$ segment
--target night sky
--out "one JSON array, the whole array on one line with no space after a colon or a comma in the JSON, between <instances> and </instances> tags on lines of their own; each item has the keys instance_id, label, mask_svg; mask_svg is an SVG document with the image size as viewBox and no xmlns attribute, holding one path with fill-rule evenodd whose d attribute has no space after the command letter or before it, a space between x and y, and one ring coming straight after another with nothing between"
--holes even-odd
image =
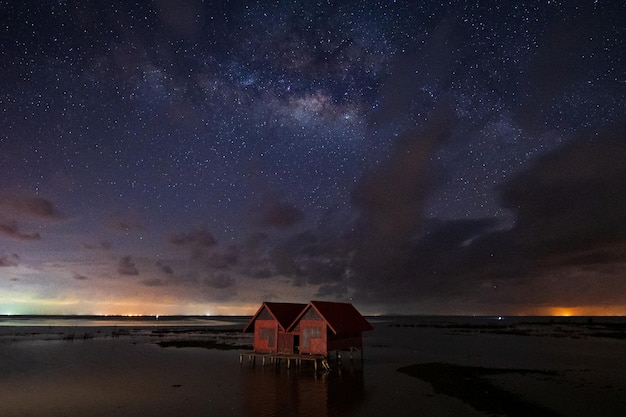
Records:
<instances>
[{"instance_id":1,"label":"night sky","mask_svg":"<svg viewBox=\"0 0 626 417\"><path fill-rule=\"evenodd\" d=\"M626 314L626 3L618 1L452 2L418 1L167 1L49 1L0 1L0 314L253 314L262 301L306 302L312 299L351 302L364 313L481 314Z\"/></svg>"}]
</instances>

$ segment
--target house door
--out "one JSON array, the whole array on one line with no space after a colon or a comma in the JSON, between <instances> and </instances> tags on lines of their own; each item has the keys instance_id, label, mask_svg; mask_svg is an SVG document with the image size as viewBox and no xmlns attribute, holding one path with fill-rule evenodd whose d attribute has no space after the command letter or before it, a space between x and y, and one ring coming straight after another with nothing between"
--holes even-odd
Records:
<instances>
[{"instance_id":1,"label":"house door","mask_svg":"<svg viewBox=\"0 0 626 417\"><path fill-rule=\"evenodd\" d=\"M300 353L300 336L298 335L294 335L294 353Z\"/></svg>"}]
</instances>

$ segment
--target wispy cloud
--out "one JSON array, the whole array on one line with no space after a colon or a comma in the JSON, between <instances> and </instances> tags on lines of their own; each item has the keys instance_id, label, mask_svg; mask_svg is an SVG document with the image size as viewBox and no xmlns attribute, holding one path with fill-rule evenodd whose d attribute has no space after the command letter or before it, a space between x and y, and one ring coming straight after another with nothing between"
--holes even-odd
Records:
<instances>
[{"instance_id":1,"label":"wispy cloud","mask_svg":"<svg viewBox=\"0 0 626 417\"><path fill-rule=\"evenodd\" d=\"M174 273L173 269L171 266L160 260L155 263L155 264L159 269L159 270L167 275L173 275Z\"/></svg>"},{"instance_id":2,"label":"wispy cloud","mask_svg":"<svg viewBox=\"0 0 626 417\"><path fill-rule=\"evenodd\" d=\"M19 262L19 256L16 254L10 254L8 255L4 255L0 256L0 267L11 267L18 266Z\"/></svg>"},{"instance_id":3,"label":"wispy cloud","mask_svg":"<svg viewBox=\"0 0 626 417\"><path fill-rule=\"evenodd\" d=\"M161 279L155 278L153 279L149 279L140 281L140 284L149 287L160 287L165 285L165 284Z\"/></svg>"},{"instance_id":4,"label":"wispy cloud","mask_svg":"<svg viewBox=\"0 0 626 417\"><path fill-rule=\"evenodd\" d=\"M26 232L22 230L22 223L58 221L67 218L55 205L52 201L38 196L28 197L7 194L5 195L0 195L0 234L13 238L26 241L36 241L41 240L41 235L36 232Z\"/></svg>"},{"instance_id":5,"label":"wispy cloud","mask_svg":"<svg viewBox=\"0 0 626 417\"><path fill-rule=\"evenodd\" d=\"M41 239L41 235L38 233L32 233L24 232L20 231L16 222L10 222L8 223L0 223L0 233L10 237L22 240L32 241Z\"/></svg>"},{"instance_id":6,"label":"wispy cloud","mask_svg":"<svg viewBox=\"0 0 626 417\"><path fill-rule=\"evenodd\" d=\"M234 286L236 282L231 276L222 273L205 279L204 284L212 288L217 289L224 290L222 289L230 288Z\"/></svg>"},{"instance_id":7,"label":"wispy cloud","mask_svg":"<svg viewBox=\"0 0 626 417\"><path fill-rule=\"evenodd\" d=\"M57 220L64 219L65 215L58 210L53 202L47 199L36 196L34 197L9 197L0 202L0 208L4 216L12 218L21 218L30 217L48 220Z\"/></svg>"},{"instance_id":8,"label":"wispy cloud","mask_svg":"<svg viewBox=\"0 0 626 417\"><path fill-rule=\"evenodd\" d=\"M258 224L264 227L281 228L288 228L293 226L300 222L304 219L304 212L300 209L293 205L285 202L270 201L262 204L259 211L256 215L256 219Z\"/></svg>"},{"instance_id":9,"label":"wispy cloud","mask_svg":"<svg viewBox=\"0 0 626 417\"><path fill-rule=\"evenodd\" d=\"M139 275L139 271L136 266L134 262L132 261L131 256L125 256L118 261L117 272L122 275Z\"/></svg>"},{"instance_id":10,"label":"wispy cloud","mask_svg":"<svg viewBox=\"0 0 626 417\"><path fill-rule=\"evenodd\" d=\"M170 237L169 242L175 245L187 245L205 247L211 247L215 245L217 241L209 230L205 228L199 228L190 232L183 233L179 233L175 234Z\"/></svg>"},{"instance_id":11,"label":"wispy cloud","mask_svg":"<svg viewBox=\"0 0 626 417\"><path fill-rule=\"evenodd\" d=\"M82 247L89 250L108 250L112 248L112 243L108 241L102 240L101 241L95 242L82 243Z\"/></svg>"}]
</instances>

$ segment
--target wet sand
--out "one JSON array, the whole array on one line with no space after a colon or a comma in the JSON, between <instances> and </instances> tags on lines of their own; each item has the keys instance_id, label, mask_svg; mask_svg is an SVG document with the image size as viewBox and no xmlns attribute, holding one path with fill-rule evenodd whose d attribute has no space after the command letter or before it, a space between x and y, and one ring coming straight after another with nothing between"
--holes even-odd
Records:
<instances>
[{"instance_id":1,"label":"wet sand","mask_svg":"<svg viewBox=\"0 0 626 417\"><path fill-rule=\"evenodd\" d=\"M626 408L626 340L622 326L582 323L512 323L436 321L403 317L370 319L376 330L366 334L363 366L357 354L352 364L344 353L340 367L332 358L330 373L314 373L311 367L299 369L239 366L239 353L249 350L250 336L241 334L238 327L20 327L0 326L0 402L3 416L254 416L258 415L363 416L487 416L491 415L578 416L621 416Z\"/></svg>"}]
</instances>

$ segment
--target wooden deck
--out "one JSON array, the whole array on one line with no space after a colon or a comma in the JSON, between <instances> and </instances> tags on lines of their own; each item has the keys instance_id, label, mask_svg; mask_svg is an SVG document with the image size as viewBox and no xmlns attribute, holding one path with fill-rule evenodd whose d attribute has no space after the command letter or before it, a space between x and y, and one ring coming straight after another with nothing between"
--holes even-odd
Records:
<instances>
[{"instance_id":1,"label":"wooden deck","mask_svg":"<svg viewBox=\"0 0 626 417\"><path fill-rule=\"evenodd\" d=\"M313 361L315 372L321 367L323 369L329 369L328 360L326 356L322 355L314 355L288 354L276 353L254 352L247 352L240 354L240 365L242 365L246 356L250 366L255 366L256 359L260 358L262 367L268 364L276 366L280 366L282 362L286 363L287 368L289 368L293 365L298 367L302 366L303 362Z\"/></svg>"},{"instance_id":2,"label":"wooden deck","mask_svg":"<svg viewBox=\"0 0 626 417\"><path fill-rule=\"evenodd\" d=\"M247 358L249 365L254 367L256 363L256 359L259 358L263 367L267 364L275 366L281 366L282 363L286 363L286 367L289 368L293 365L297 367L302 366L303 362L313 362L315 372L319 369L330 370L329 360L328 356L317 354L292 354L272 352L263 352L253 351L240 354L240 365L243 365L244 360ZM340 364L341 360L341 355L339 351L336 352L337 363ZM349 357L351 363L353 360L353 350L351 347ZM361 351L361 363L363 360L362 349Z\"/></svg>"}]
</instances>

